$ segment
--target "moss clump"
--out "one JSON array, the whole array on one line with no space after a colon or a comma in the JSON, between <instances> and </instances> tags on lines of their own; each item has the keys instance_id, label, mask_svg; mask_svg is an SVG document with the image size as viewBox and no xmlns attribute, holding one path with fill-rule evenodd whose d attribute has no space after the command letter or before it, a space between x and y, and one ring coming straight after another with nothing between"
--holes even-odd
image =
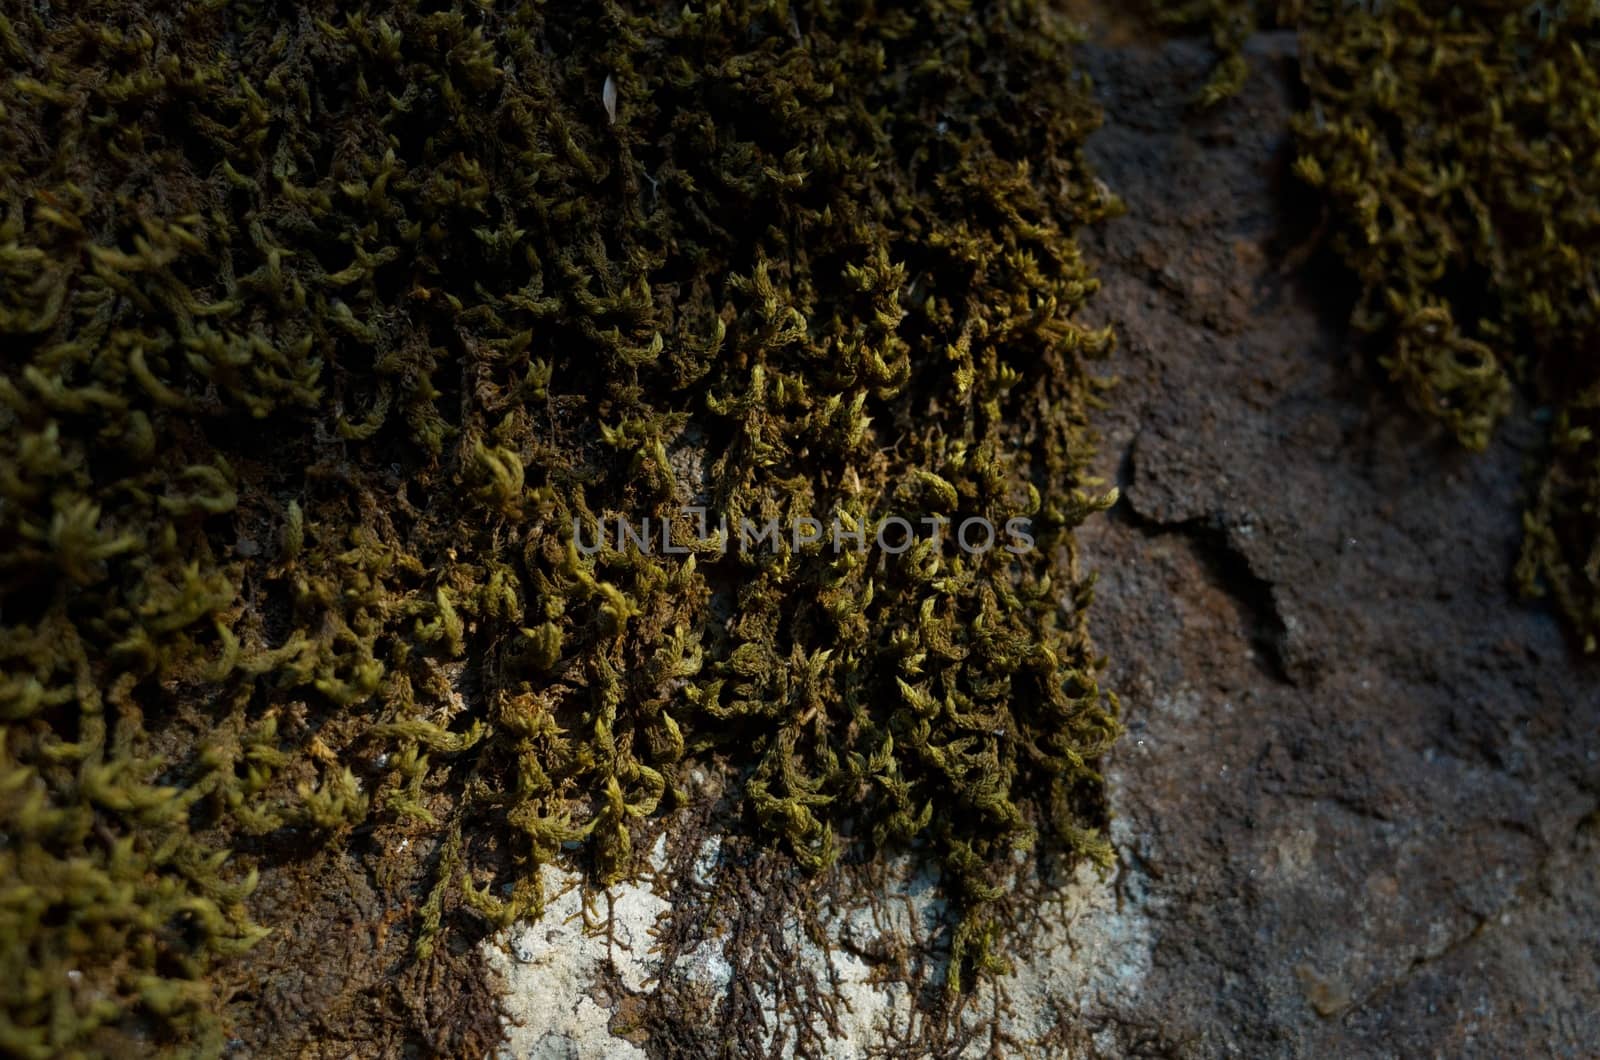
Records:
<instances>
[{"instance_id":1,"label":"moss clump","mask_svg":"<svg viewBox=\"0 0 1600 1060\"><path fill-rule=\"evenodd\" d=\"M1254 4L1221 0L1199 7L1163 4L1163 9L1209 19L1225 59L1219 71L1235 68L1249 27L1272 18L1300 33L1301 70L1311 103L1295 120L1298 176L1324 194L1330 244L1360 283L1353 325L1376 339L1382 363L1412 405L1442 423L1468 448L1484 448L1520 388L1554 410L1547 466L1525 515L1526 535L1516 578L1527 593L1551 592L1587 652L1600 638L1600 451L1593 434L1600 426L1600 366L1590 353L1600 335L1600 137L1600 10L1592 4L1450 3L1404 0L1375 4L1280 3L1275 15Z\"/></svg>"},{"instance_id":2,"label":"moss clump","mask_svg":"<svg viewBox=\"0 0 1600 1060\"><path fill-rule=\"evenodd\" d=\"M1481 449L1509 404L1519 350L1531 354L1568 385L1583 359L1575 352L1598 332L1591 254L1597 244L1596 191L1581 162L1600 151L1600 94L1591 64L1591 18L1577 15L1537 20L1532 12L1486 4L1464 9L1401 2L1372 15L1355 8L1305 24L1302 65L1313 106L1296 120L1299 176L1326 192L1335 227L1332 244L1357 275L1364 291L1355 318L1360 328L1390 335L1385 365L1416 406L1444 421L1466 446Z\"/></svg>"},{"instance_id":3,"label":"moss clump","mask_svg":"<svg viewBox=\"0 0 1600 1060\"><path fill-rule=\"evenodd\" d=\"M675 771L694 756L723 755L742 771L750 816L812 866L848 845L920 844L939 862L962 913L950 982L995 961L991 916L1013 853L1045 825L1076 849L1105 858L1095 760L1117 733L1113 703L1097 687L1071 530L1108 501L1085 472L1097 383L1087 366L1111 341L1072 317L1095 288L1071 237L1114 205L1078 152L1098 116L1068 62L1070 33L1044 4L778 3L687 5L313 5L287 19L271 5L101 2L0 16L0 343L0 748L0 975L27 985L0 1005L0 1043L40 1057L82 1047L101 1029L190 1044L215 1040L207 967L250 943L249 873L227 867L227 847L339 842L356 825L437 841L441 868L417 923L419 955L461 908L498 923L540 910L537 865L581 845L606 880L629 871L634 828L676 795ZM865 549L781 540L775 550L578 548L573 521L650 517L688 541L686 503L730 524L813 517L869 526ZM1034 551L966 553L948 533L903 552L878 546L869 528L883 518L1032 520Z\"/></svg>"},{"instance_id":4,"label":"moss clump","mask_svg":"<svg viewBox=\"0 0 1600 1060\"><path fill-rule=\"evenodd\" d=\"M1243 53L1244 46L1262 19L1260 8L1266 6L1256 0L1147 0L1141 13L1156 26L1169 31L1205 30L1220 57L1205 83L1196 94L1194 102L1202 107L1212 107L1236 95L1243 87L1250 71Z\"/></svg>"},{"instance_id":5,"label":"moss clump","mask_svg":"<svg viewBox=\"0 0 1600 1060\"><path fill-rule=\"evenodd\" d=\"M1519 383L1556 407L1548 469L1530 507L1518 579L1527 591L1550 590L1588 652L1600 631L1600 462L1592 437L1600 398L1600 371L1591 352L1600 334L1600 170L1600 13L1594 6L1486 3L1461 6L1403 1L1368 10L1345 6L1303 23L1303 66L1313 105L1295 124L1301 147L1297 173L1326 192L1335 228L1334 245L1362 282L1357 326L1387 336L1385 365L1413 404L1444 422L1467 447L1482 449Z\"/></svg>"}]
</instances>

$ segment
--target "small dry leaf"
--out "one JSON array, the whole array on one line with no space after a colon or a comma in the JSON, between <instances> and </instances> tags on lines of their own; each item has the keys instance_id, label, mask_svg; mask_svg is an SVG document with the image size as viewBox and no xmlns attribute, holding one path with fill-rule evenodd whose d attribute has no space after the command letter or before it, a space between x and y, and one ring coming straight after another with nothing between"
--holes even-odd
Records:
<instances>
[{"instance_id":1,"label":"small dry leaf","mask_svg":"<svg viewBox=\"0 0 1600 1060\"><path fill-rule=\"evenodd\" d=\"M611 124L615 123L616 118L617 90L615 82L612 76L608 74L603 85L602 96L602 101Z\"/></svg>"}]
</instances>

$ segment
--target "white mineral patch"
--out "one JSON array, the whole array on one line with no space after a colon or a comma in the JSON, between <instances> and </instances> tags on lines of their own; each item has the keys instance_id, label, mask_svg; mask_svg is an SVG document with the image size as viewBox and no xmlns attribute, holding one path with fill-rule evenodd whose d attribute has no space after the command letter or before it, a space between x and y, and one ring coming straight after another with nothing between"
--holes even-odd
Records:
<instances>
[{"instance_id":1,"label":"white mineral patch","mask_svg":"<svg viewBox=\"0 0 1600 1060\"><path fill-rule=\"evenodd\" d=\"M652 991L662 963L652 948L652 928L671 906L644 882L618 886L594 896L586 920L576 879L548 868L545 883L553 899L540 923L517 925L486 945L506 984L507 1036L496 1060L577 1060L644 1057L642 1049L612 1034L608 1026L618 998L607 997L601 975L609 968L630 992ZM1000 1029L1027 1055L1047 1055L1049 1046L1031 1047L1063 1021L1083 1025L1139 993L1150 968L1153 931L1142 877L1124 878L1119 904L1116 881L1086 866L1044 906L1040 922L1028 926L1030 947L1012 956L1014 970L1000 982L987 984L966 1010L975 1022L994 1016L996 989L1006 998ZM821 909L818 914L832 954L809 939L796 920L785 931L788 950L827 987L842 1035L830 1043L828 1055L846 1060L873 1055L908 1032L918 1019L910 987L885 973L894 963L886 954L910 951L939 930L945 910L931 876L902 861L893 866L875 905L866 901ZM716 999L728 991L736 973L719 938L709 938L678 957L669 976ZM797 1036L773 1003L762 1007L766 1026L761 1041L745 1043L752 1052L767 1053L779 1040L792 1045ZM719 867L720 841L711 838L697 852L688 874L701 887L714 879ZM1133 840L1114 822L1111 836L1118 847L1126 850ZM658 871L665 858L661 844L651 854Z\"/></svg>"},{"instance_id":2,"label":"white mineral patch","mask_svg":"<svg viewBox=\"0 0 1600 1060\"><path fill-rule=\"evenodd\" d=\"M734 969L728 960L721 944L708 941L700 944L680 957L677 971L691 982L716 994L725 993L732 981Z\"/></svg>"},{"instance_id":3,"label":"white mineral patch","mask_svg":"<svg viewBox=\"0 0 1600 1060\"><path fill-rule=\"evenodd\" d=\"M600 979L609 966L629 991L643 991L660 963L652 951L651 929L669 904L655 895L645 883L620 885L598 894L586 912L578 877L547 866L543 871L546 894L551 897L543 917L538 922L517 924L484 944L486 955L503 979L506 990L506 1036L496 1060L586 1060L604 1058L644 1060L643 1050L610 1032L611 1008Z\"/></svg>"},{"instance_id":4,"label":"white mineral patch","mask_svg":"<svg viewBox=\"0 0 1600 1060\"><path fill-rule=\"evenodd\" d=\"M1032 936L1032 953L1015 959L1013 972L999 985L1013 1008L1012 1015L1002 1021L1004 1028L1020 1042L1031 1043L1048 1034L1059 1020L1083 1020L1126 1004L1128 999L1138 995L1150 970L1153 939L1151 912L1142 886L1125 887L1123 901L1118 903L1114 877L1103 880L1092 867L1083 865L1070 885L1063 888L1039 931ZM1131 839L1114 819L1111 831L1114 845L1124 850ZM973 1055L983 1055L986 1046L973 1049Z\"/></svg>"}]
</instances>

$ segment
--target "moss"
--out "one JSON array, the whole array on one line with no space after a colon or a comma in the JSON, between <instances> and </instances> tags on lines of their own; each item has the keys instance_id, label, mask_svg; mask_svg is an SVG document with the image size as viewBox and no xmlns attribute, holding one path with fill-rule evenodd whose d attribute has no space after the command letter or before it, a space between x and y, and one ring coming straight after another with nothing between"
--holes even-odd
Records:
<instances>
[{"instance_id":1,"label":"moss","mask_svg":"<svg viewBox=\"0 0 1600 1060\"><path fill-rule=\"evenodd\" d=\"M1600 468L1593 439L1600 398L1600 371L1589 352L1600 337L1600 306L1595 265L1600 256L1600 65L1600 17L1593 4L1445 3L1428 0L1328 4L1282 3L1278 8L1223 0L1205 5L1159 5L1173 19L1196 18L1212 27L1226 70L1242 61L1242 44L1258 21L1298 29L1308 107L1294 119L1297 176L1322 193L1328 243L1360 283L1352 324L1373 338L1389 376L1413 406L1441 423L1468 449L1484 449L1520 391L1550 411L1551 433L1542 480L1529 497L1517 582L1527 594L1550 593L1586 652L1600 644Z\"/></svg>"},{"instance_id":2,"label":"moss","mask_svg":"<svg viewBox=\"0 0 1600 1060\"><path fill-rule=\"evenodd\" d=\"M1336 247L1362 282L1357 324L1388 339L1384 365L1414 405L1443 422L1469 448L1483 448L1518 387L1557 407L1547 472L1530 505L1519 580L1528 592L1549 587L1585 649L1593 651L1600 626L1600 510L1594 505L1600 472L1590 441L1600 382L1590 351L1600 334L1595 264L1600 247L1600 189L1591 160L1600 155L1600 19L1590 4L1567 8L1479 3L1463 7L1407 2L1367 9L1348 7L1303 22L1304 70L1313 103L1297 122L1301 176L1326 192Z\"/></svg>"},{"instance_id":3,"label":"moss","mask_svg":"<svg viewBox=\"0 0 1600 1060\"><path fill-rule=\"evenodd\" d=\"M1156 27L1168 32L1204 30L1220 57L1208 78L1195 95L1194 102L1203 108L1213 107L1238 94L1244 86L1250 69L1242 51L1259 24L1271 20L1270 6L1255 0L1148 0L1141 6L1143 16Z\"/></svg>"},{"instance_id":4,"label":"moss","mask_svg":"<svg viewBox=\"0 0 1600 1060\"><path fill-rule=\"evenodd\" d=\"M540 911L537 866L577 846L606 881L630 872L639 822L680 798L673 778L689 761L720 755L741 771L751 820L813 867L849 850L913 844L938 861L961 911L950 984L998 961L996 918L1013 854L1044 828L1070 848L1105 859L1096 759L1116 736L1115 701L1098 689L1072 529L1111 499L1088 474L1094 361L1112 340L1073 318L1095 287L1071 235L1115 206L1078 151L1098 115L1068 61L1070 32L1044 4L776 3L688 5L312 5L288 20L270 4L88 2L68 14L19 9L0 20L9 73L0 94L0 395L0 815L0 973L24 985L0 1009L5 1048L27 1056L84 1050L102 1029L210 1051L218 1034L208 970L261 934L246 906L254 878L225 852L345 841L358 825L408 830L440 844L439 873L415 924L419 956L463 914L491 924ZM967 553L948 535L901 553L779 540L774 550L578 548L573 520L654 518L686 542L691 502L712 521L1031 518L1034 551Z\"/></svg>"}]
</instances>

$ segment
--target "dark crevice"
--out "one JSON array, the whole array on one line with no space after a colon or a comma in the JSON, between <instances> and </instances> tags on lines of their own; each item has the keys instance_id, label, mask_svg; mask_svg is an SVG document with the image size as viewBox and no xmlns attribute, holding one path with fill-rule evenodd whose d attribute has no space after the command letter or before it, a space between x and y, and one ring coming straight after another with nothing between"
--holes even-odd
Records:
<instances>
[{"instance_id":1,"label":"dark crevice","mask_svg":"<svg viewBox=\"0 0 1600 1060\"><path fill-rule=\"evenodd\" d=\"M1133 449L1131 445L1119 465L1120 500L1109 510L1108 517L1138 530L1149 539L1174 533L1185 538L1218 587L1235 600L1244 621L1257 666L1273 680L1294 686L1302 683L1286 659L1287 628L1275 598L1273 583L1256 574L1246 556L1231 542L1229 529L1220 511L1167 522L1140 512L1132 500L1130 487L1133 480Z\"/></svg>"}]
</instances>

